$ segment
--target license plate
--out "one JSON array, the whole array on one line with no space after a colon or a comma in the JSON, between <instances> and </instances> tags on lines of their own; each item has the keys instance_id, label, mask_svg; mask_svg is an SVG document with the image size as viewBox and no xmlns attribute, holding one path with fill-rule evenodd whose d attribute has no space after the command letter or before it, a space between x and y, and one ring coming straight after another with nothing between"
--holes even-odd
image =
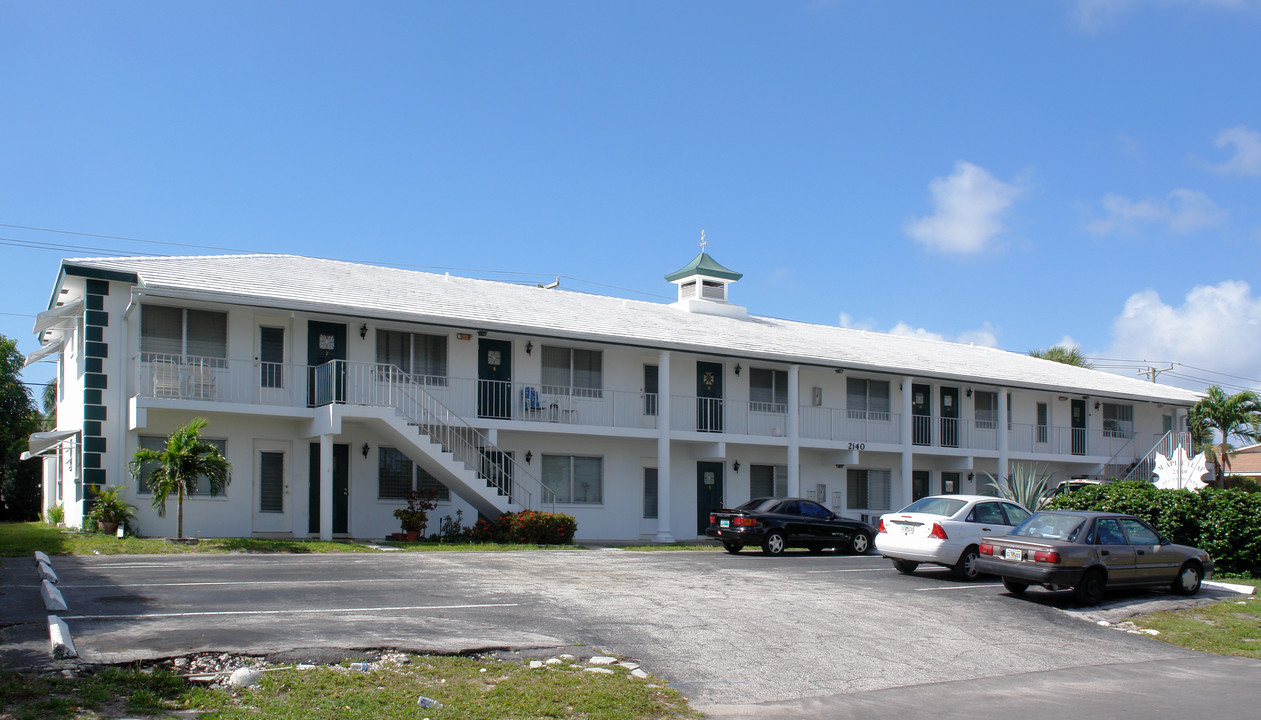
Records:
<instances>
[{"instance_id":1,"label":"license plate","mask_svg":"<svg viewBox=\"0 0 1261 720\"><path fill-rule=\"evenodd\" d=\"M731 521L724 519L719 522L720 527L725 528L730 527L730 522Z\"/></svg>"},{"instance_id":2,"label":"license plate","mask_svg":"<svg viewBox=\"0 0 1261 720\"><path fill-rule=\"evenodd\" d=\"M1004 557L1006 560L1021 561L1023 556L1020 549L1007 548L1004 553Z\"/></svg>"},{"instance_id":3,"label":"license plate","mask_svg":"<svg viewBox=\"0 0 1261 720\"><path fill-rule=\"evenodd\" d=\"M910 535L914 533L914 526L910 525L905 525L902 529L903 535Z\"/></svg>"}]
</instances>

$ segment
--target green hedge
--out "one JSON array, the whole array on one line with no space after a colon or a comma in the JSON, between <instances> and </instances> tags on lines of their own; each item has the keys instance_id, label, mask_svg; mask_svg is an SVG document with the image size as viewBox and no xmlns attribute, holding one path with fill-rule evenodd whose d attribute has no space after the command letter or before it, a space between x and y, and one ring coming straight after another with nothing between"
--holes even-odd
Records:
<instances>
[{"instance_id":1,"label":"green hedge","mask_svg":"<svg viewBox=\"0 0 1261 720\"><path fill-rule=\"evenodd\" d=\"M504 513L492 522L480 518L472 530L472 539L479 542L554 545L567 545L573 542L577 524L574 517L557 513L545 513L533 511L523 511L516 513Z\"/></svg>"},{"instance_id":2,"label":"green hedge","mask_svg":"<svg viewBox=\"0 0 1261 720\"><path fill-rule=\"evenodd\" d=\"M1127 481L1106 485L1084 487L1055 498L1045 509L1094 510L1127 513L1145 520L1175 543L1197 547L1207 551L1214 560L1217 570L1222 572L1261 576L1261 495L1237 489L1204 489L1197 493L1186 490L1164 490L1144 481Z\"/></svg>"}]
</instances>

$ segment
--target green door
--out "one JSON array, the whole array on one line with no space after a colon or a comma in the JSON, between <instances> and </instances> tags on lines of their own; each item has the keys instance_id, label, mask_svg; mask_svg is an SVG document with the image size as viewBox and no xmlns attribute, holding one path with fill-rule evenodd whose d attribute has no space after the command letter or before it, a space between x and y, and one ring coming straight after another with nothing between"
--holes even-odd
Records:
<instances>
[{"instance_id":1,"label":"green door","mask_svg":"<svg viewBox=\"0 0 1261 720\"><path fill-rule=\"evenodd\" d=\"M941 447L958 447L959 403L958 387L942 387L940 408L941 418Z\"/></svg>"},{"instance_id":2,"label":"green door","mask_svg":"<svg viewBox=\"0 0 1261 720\"><path fill-rule=\"evenodd\" d=\"M1084 399L1073 399L1071 403L1071 454L1076 455L1085 455L1087 451L1087 438L1086 403Z\"/></svg>"},{"instance_id":3,"label":"green door","mask_svg":"<svg viewBox=\"0 0 1261 720\"><path fill-rule=\"evenodd\" d=\"M723 432L723 367L721 363L697 362L697 431L702 432Z\"/></svg>"},{"instance_id":4,"label":"green door","mask_svg":"<svg viewBox=\"0 0 1261 720\"><path fill-rule=\"evenodd\" d=\"M512 346L510 341L481 338L479 342L478 373L478 416L483 418L512 419L511 363Z\"/></svg>"},{"instance_id":5,"label":"green door","mask_svg":"<svg viewBox=\"0 0 1261 720\"><path fill-rule=\"evenodd\" d=\"M316 321L308 321L308 406L313 406L345 402L346 348L346 325ZM329 366L332 361L342 361Z\"/></svg>"},{"instance_id":6,"label":"green door","mask_svg":"<svg viewBox=\"0 0 1261 720\"><path fill-rule=\"evenodd\" d=\"M931 445L931 385L915 384L912 387L913 442L916 445Z\"/></svg>"},{"instance_id":7,"label":"green door","mask_svg":"<svg viewBox=\"0 0 1261 720\"><path fill-rule=\"evenodd\" d=\"M709 515L714 510L723 509L723 478L724 464L720 462L697 462L697 535L704 535L709 525Z\"/></svg>"},{"instance_id":8,"label":"green door","mask_svg":"<svg viewBox=\"0 0 1261 720\"><path fill-rule=\"evenodd\" d=\"M333 444L333 510L332 533L337 534L348 534L348 498L349 444ZM317 535L320 531L320 515L321 501L319 489L320 485L320 443L310 443L309 504L309 533Z\"/></svg>"}]
</instances>

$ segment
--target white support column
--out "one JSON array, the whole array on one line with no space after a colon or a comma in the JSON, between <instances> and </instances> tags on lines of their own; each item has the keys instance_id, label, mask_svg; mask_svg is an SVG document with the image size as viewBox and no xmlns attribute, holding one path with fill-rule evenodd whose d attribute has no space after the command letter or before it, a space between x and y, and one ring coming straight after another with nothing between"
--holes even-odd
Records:
<instances>
[{"instance_id":1,"label":"white support column","mask_svg":"<svg viewBox=\"0 0 1261 720\"><path fill-rule=\"evenodd\" d=\"M333 435L323 434L320 437L320 446L319 450L320 464L319 494L320 500L320 539L327 541L332 540L333 508L333 472L334 468L333 453Z\"/></svg>"},{"instance_id":2,"label":"white support column","mask_svg":"<svg viewBox=\"0 0 1261 720\"><path fill-rule=\"evenodd\" d=\"M787 393L789 404L786 410L786 431L788 442L787 453L788 487L787 491L789 496L801 497L800 478L800 445L799 422L800 405L799 388L799 366L794 365L789 368L787 378L788 382ZM819 503L827 505L826 498L822 498Z\"/></svg>"},{"instance_id":3,"label":"white support column","mask_svg":"<svg viewBox=\"0 0 1261 720\"><path fill-rule=\"evenodd\" d=\"M657 436L658 480L658 528L655 540L662 543L673 543L674 539L671 530L671 448L670 433L671 427L670 354L667 350L659 353L658 366Z\"/></svg>"},{"instance_id":4,"label":"white support column","mask_svg":"<svg viewBox=\"0 0 1261 720\"><path fill-rule=\"evenodd\" d=\"M901 457L901 477L898 484L899 494L891 500L893 506L890 510L898 509L910 503L912 496L913 460L914 456L913 450L914 444L912 396L914 379L910 377L904 377L901 382L901 444L902 448Z\"/></svg>"},{"instance_id":5,"label":"white support column","mask_svg":"<svg viewBox=\"0 0 1261 720\"><path fill-rule=\"evenodd\" d=\"M997 397L998 403L998 431L997 435L998 467L998 476L1004 480L1009 474L1009 435L1008 424L1010 420L1007 409L1008 393L1007 388L999 388Z\"/></svg>"}]
</instances>

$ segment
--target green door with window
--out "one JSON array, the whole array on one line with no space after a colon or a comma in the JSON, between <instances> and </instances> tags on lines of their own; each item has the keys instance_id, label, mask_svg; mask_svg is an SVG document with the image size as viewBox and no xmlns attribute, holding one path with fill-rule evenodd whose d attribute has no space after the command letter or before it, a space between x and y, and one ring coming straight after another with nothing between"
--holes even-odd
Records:
<instances>
[{"instance_id":1,"label":"green door with window","mask_svg":"<svg viewBox=\"0 0 1261 720\"><path fill-rule=\"evenodd\" d=\"M944 447L959 447L959 392L957 387L942 387L940 390L941 400L940 404L941 424L940 444Z\"/></svg>"},{"instance_id":2,"label":"green door with window","mask_svg":"<svg viewBox=\"0 0 1261 720\"><path fill-rule=\"evenodd\" d=\"M697 535L704 535L709 525L709 516L712 511L723 509L723 478L724 464L720 462L697 462Z\"/></svg>"},{"instance_id":3,"label":"green door with window","mask_svg":"<svg viewBox=\"0 0 1261 720\"><path fill-rule=\"evenodd\" d=\"M931 445L931 386L923 384L912 384L913 445Z\"/></svg>"},{"instance_id":4,"label":"green door with window","mask_svg":"<svg viewBox=\"0 0 1261 720\"><path fill-rule=\"evenodd\" d=\"M512 418L512 391L511 387L512 373L511 355L512 346L510 341L481 338L479 342L478 373L478 416L482 418L508 419Z\"/></svg>"},{"instance_id":5,"label":"green door with window","mask_svg":"<svg viewBox=\"0 0 1261 720\"><path fill-rule=\"evenodd\" d=\"M1087 434L1086 401L1082 399L1073 399L1071 403L1071 454L1076 455L1085 455L1087 451Z\"/></svg>"},{"instance_id":6,"label":"green door with window","mask_svg":"<svg viewBox=\"0 0 1261 720\"><path fill-rule=\"evenodd\" d=\"M308 321L308 406L314 406L345 402L346 354L346 324Z\"/></svg>"},{"instance_id":7,"label":"green door with window","mask_svg":"<svg viewBox=\"0 0 1261 720\"><path fill-rule=\"evenodd\" d=\"M702 432L723 432L723 367L721 363L705 362L697 362L697 431Z\"/></svg>"}]
</instances>

